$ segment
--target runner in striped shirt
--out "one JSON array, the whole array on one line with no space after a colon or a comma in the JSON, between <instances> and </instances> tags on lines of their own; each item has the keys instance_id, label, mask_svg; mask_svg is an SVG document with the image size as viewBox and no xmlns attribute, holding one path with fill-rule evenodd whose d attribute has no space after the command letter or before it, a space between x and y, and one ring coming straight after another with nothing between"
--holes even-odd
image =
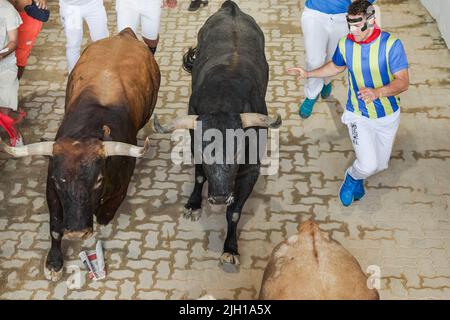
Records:
<instances>
[{"instance_id":1,"label":"runner in striped shirt","mask_svg":"<svg viewBox=\"0 0 450 320\"><path fill-rule=\"evenodd\" d=\"M346 109L342 117L342 122L348 126L349 133L356 155L356 159L351 167L346 171L345 178L340 190L339 197L344 206L348 206L355 200L360 200L364 195L364 179L387 168L400 119L400 99L398 95L408 89L409 84L408 63L405 51L400 40L386 32L382 32L376 24L373 5L365 0L357 0L350 5L348 12L347 19L350 29L349 35L341 39L332 60L322 67L309 72L300 67L288 69L288 72L296 72L300 78L322 78L336 75L348 68L348 78L349 88Z\"/></svg>"}]
</instances>

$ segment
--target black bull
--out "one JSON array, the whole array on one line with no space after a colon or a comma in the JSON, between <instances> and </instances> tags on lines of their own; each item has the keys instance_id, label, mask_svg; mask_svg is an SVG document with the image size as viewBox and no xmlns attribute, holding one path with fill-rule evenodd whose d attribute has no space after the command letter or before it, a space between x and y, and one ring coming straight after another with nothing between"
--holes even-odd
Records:
<instances>
[{"instance_id":1,"label":"black bull","mask_svg":"<svg viewBox=\"0 0 450 320\"><path fill-rule=\"evenodd\" d=\"M95 42L87 47L69 77L66 92L65 114L54 141L38 143L16 148L4 147L6 151L16 156L45 155L50 157L48 169L47 186L47 199L50 215L51 248L47 256L45 266L45 274L48 279L56 281L62 276L63 260L61 249L61 239L85 239L93 233L93 218L95 214L98 223L105 225L110 222L126 195L128 186L135 167L136 157L140 157L147 151L149 144L148 137L143 148L136 147L137 133L149 120L155 106L160 83L160 74L158 66L153 56L145 45L138 40L132 30L127 28L116 36Z\"/></svg>"},{"instance_id":2,"label":"black bull","mask_svg":"<svg viewBox=\"0 0 450 320\"><path fill-rule=\"evenodd\" d=\"M257 130L256 138L252 141L245 139L244 143L245 159L244 163L212 163L203 161L195 166L195 184L194 189L185 207L184 216L193 220L198 220L201 206L203 184L208 180L208 199L211 204L227 204L226 216L228 227L223 253L220 260L225 267L231 267L229 271L235 271L239 261L237 238L237 226L245 203L252 191L260 173L262 151L259 138L266 137L268 127L277 128L281 123L280 117L274 120L268 117L265 98L268 81L268 65L265 55L265 41L263 33L253 18L241 11L233 1L226 1L218 12L209 18L199 32L197 47L189 50L184 57L184 69L192 73L192 93L189 103L188 116L176 119L168 125L160 125L155 116L155 129L160 132L170 132L176 129L185 128L194 129L201 122L202 130L215 129L222 133L224 149L236 146L235 138L227 139L226 130ZM197 130L191 130L192 152L197 153L199 147L203 157L207 144L204 140L199 146L194 143ZM257 161L249 161L249 145L252 143L256 144L258 151ZM228 150L222 150L225 159ZM236 149L233 149L234 156L236 160ZM263 142L262 148L266 149Z\"/></svg>"}]
</instances>

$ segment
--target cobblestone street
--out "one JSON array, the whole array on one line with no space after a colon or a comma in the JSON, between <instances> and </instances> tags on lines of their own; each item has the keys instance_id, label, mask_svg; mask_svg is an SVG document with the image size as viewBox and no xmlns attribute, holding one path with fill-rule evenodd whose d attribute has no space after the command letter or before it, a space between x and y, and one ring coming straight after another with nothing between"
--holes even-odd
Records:
<instances>
[{"instance_id":1,"label":"cobblestone street","mask_svg":"<svg viewBox=\"0 0 450 320\"><path fill-rule=\"evenodd\" d=\"M299 223L312 219L355 256L364 271L373 264L381 269L380 299L450 299L450 54L433 19L418 0L380 0L383 28L402 40L410 63L411 89L402 95L402 118L389 169L367 180L367 197L347 208L342 206L337 196L346 169L353 160L354 155L347 129L339 120L347 96L346 73L335 79L332 98L319 101L311 118L302 121L298 114L298 102L304 98L303 82L284 72L287 67L304 64L304 48L300 22L304 1L290 0L241 1L235 1L258 22L266 35L266 53L270 68L270 80L266 99L270 114L280 113L284 122L280 129L280 167L276 175L260 177L254 191L245 205L239 227L240 273L226 273L218 266L226 233L225 206L213 207L204 200L201 219L194 223L183 218L182 209L194 185L194 166L172 164L170 152L173 146L169 134L155 134L150 122L139 134L139 145L148 134L151 138L151 150L143 159L139 159L126 198L113 221L106 227L95 226L94 238L84 241L62 243L66 268L75 265L81 267L81 288L69 289L66 282L71 273L66 271L59 282L51 283L44 278L43 267L50 244L49 217L45 194L48 160L44 157L11 158L0 152L0 299L196 299L208 293L219 299L257 299L265 266L275 245L295 233ZM64 112L65 87L67 79L64 32L60 24L57 1L50 1L51 18L39 36L20 87L20 104L28 114L20 128L26 143L39 142L41 138L53 140ZM183 53L196 42L197 32L209 16L218 10L222 1L211 0L209 6L193 13L186 11L190 1L184 0L173 10L163 9L160 45L155 56L161 70L161 86L155 110L161 121L186 114L192 78L181 67ZM103 240L108 271L106 279L96 282L90 280L77 254L82 250L93 249L98 239ZM111 34L116 32L115 1L105 0ZM88 43L88 33L85 27L84 46Z\"/></svg>"}]
</instances>

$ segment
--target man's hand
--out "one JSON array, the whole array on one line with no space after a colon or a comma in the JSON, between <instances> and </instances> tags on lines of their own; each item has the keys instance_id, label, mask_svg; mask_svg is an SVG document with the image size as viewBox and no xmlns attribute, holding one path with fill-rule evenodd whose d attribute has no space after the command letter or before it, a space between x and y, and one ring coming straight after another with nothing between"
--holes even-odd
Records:
<instances>
[{"instance_id":1,"label":"man's hand","mask_svg":"<svg viewBox=\"0 0 450 320\"><path fill-rule=\"evenodd\" d=\"M177 4L177 0L164 0L163 4L163 8L175 8Z\"/></svg>"},{"instance_id":2,"label":"man's hand","mask_svg":"<svg viewBox=\"0 0 450 320\"><path fill-rule=\"evenodd\" d=\"M47 0L35 0L35 2L38 8L47 10L48 8L47 4Z\"/></svg>"},{"instance_id":3,"label":"man's hand","mask_svg":"<svg viewBox=\"0 0 450 320\"><path fill-rule=\"evenodd\" d=\"M371 88L361 88L359 92L358 93L358 98L364 101L366 105L369 104L375 100L376 100L381 97L381 95L380 90Z\"/></svg>"},{"instance_id":4,"label":"man's hand","mask_svg":"<svg viewBox=\"0 0 450 320\"><path fill-rule=\"evenodd\" d=\"M295 74L298 75L297 79L299 80L303 79L307 79L309 77L309 73L304 69L300 67L292 67L294 68L290 68L286 69L287 72L291 74Z\"/></svg>"}]
</instances>

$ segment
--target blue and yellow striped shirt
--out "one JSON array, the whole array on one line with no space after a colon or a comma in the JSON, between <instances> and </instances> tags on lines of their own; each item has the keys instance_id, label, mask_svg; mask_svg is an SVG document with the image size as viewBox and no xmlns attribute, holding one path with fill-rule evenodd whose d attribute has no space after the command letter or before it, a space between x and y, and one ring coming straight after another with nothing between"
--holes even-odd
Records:
<instances>
[{"instance_id":1,"label":"blue and yellow striped shirt","mask_svg":"<svg viewBox=\"0 0 450 320\"><path fill-rule=\"evenodd\" d=\"M377 88L382 87L390 83L394 78L393 74L401 70L408 68L408 62L404 48L400 40L393 37L388 32L381 32L380 36L370 43L364 44L358 44L347 38L347 36L341 39L332 60L335 65L340 66L347 66L348 70L348 80L349 84L348 99L346 108L350 111L368 118L380 118L391 114L398 110L400 106L400 100L398 96L384 97L376 100L371 103L366 105L364 101L358 98L358 94L359 88Z\"/></svg>"}]
</instances>

